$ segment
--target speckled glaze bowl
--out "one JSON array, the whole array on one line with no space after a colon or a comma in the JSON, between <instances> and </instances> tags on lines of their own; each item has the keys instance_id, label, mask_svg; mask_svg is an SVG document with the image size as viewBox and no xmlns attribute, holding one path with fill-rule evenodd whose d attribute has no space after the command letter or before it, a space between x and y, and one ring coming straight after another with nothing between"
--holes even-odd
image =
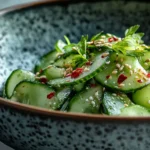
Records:
<instances>
[{"instance_id":1,"label":"speckled glaze bowl","mask_svg":"<svg viewBox=\"0 0 150 150\"><path fill-rule=\"evenodd\" d=\"M40 56L44 54L53 48L54 42L58 39L63 39L63 35L68 35L72 42L79 40L81 34L86 34L91 35L101 31L101 30L119 35L122 35L125 29L132 25L139 24L141 25L141 30L146 33L145 41L150 44L150 30L149 26L150 22L150 2L126 1L108 1L86 2L77 2L79 3L58 1L53 0L48 2L44 1L15 7L7 9L1 11L0 22L0 83L1 95L5 80L6 80L12 70L19 68L31 70ZM8 101L0 97L0 140L10 146L11 146L17 150L134 150L150 150L150 117L137 118L117 117L111 117L99 115L79 114L75 114L52 111Z\"/></svg>"}]
</instances>

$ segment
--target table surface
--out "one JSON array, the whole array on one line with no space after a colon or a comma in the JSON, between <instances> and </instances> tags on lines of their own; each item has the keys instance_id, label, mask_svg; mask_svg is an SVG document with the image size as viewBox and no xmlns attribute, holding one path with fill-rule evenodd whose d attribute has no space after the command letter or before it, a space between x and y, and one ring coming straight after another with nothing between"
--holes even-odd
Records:
<instances>
[{"instance_id":1,"label":"table surface","mask_svg":"<svg viewBox=\"0 0 150 150\"><path fill-rule=\"evenodd\" d=\"M30 2L35 1L39 1L37 0L0 0L0 9L4 9L4 8L12 6L12 5L16 5ZM0 150L13 150L13 149L7 146L1 142L0 143Z\"/></svg>"}]
</instances>

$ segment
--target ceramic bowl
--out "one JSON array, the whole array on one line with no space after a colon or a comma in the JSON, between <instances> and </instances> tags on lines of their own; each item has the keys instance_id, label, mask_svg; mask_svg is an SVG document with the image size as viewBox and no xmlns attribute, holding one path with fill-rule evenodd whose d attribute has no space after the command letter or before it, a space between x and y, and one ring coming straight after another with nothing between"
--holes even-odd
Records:
<instances>
[{"instance_id":1,"label":"ceramic bowl","mask_svg":"<svg viewBox=\"0 0 150 150\"><path fill-rule=\"evenodd\" d=\"M1 11L0 22L0 82L1 96L4 83L12 70L19 68L30 70L32 70L39 57L52 49L54 44L57 39L63 39L64 34L70 38L72 42L78 41L81 35L86 34L92 35L101 31L110 32L122 36L126 28L136 24L141 24L141 31L146 33L144 40L150 44L150 30L149 26L150 22L150 3L145 1L140 2L136 1L108 1L86 2L84 1L76 2L58 1L54 0L52 1L43 1L15 7L7 9ZM0 140L6 144L18 150L129 150L133 149L138 150L150 150L150 117L141 117L134 118L120 117L113 117L98 115L67 113L48 110L21 104L13 102L0 98Z\"/></svg>"}]
</instances>

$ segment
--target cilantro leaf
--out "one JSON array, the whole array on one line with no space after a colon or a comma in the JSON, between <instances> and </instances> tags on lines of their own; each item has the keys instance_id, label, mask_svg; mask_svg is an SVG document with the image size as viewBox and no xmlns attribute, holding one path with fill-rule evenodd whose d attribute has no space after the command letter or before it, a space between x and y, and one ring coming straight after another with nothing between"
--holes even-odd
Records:
<instances>
[{"instance_id":1,"label":"cilantro leaf","mask_svg":"<svg viewBox=\"0 0 150 150\"><path fill-rule=\"evenodd\" d=\"M136 25L131 27L125 31L125 36L126 36L132 35L139 29L140 25Z\"/></svg>"},{"instance_id":2,"label":"cilantro leaf","mask_svg":"<svg viewBox=\"0 0 150 150\"><path fill-rule=\"evenodd\" d=\"M67 45L70 45L71 43L69 39L65 34L64 37L67 43Z\"/></svg>"},{"instance_id":3,"label":"cilantro leaf","mask_svg":"<svg viewBox=\"0 0 150 150\"><path fill-rule=\"evenodd\" d=\"M101 32L95 35L91 38L91 42L92 41L98 40L101 36L103 32L102 30Z\"/></svg>"}]
</instances>

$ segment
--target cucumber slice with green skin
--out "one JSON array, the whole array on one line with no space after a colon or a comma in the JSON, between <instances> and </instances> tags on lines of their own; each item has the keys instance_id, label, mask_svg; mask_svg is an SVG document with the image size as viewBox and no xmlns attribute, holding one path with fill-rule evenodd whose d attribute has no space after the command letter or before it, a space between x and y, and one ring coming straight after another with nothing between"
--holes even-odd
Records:
<instances>
[{"instance_id":1,"label":"cucumber slice with green skin","mask_svg":"<svg viewBox=\"0 0 150 150\"><path fill-rule=\"evenodd\" d=\"M35 106L39 106L40 107L54 110L59 109L66 99L67 99L71 92L71 89L69 88L64 89L56 93L55 90L48 86L47 85L33 82L26 81L22 81L15 87L13 95L10 99L12 101L21 102L19 103L27 104Z\"/></svg>"},{"instance_id":2,"label":"cucumber slice with green skin","mask_svg":"<svg viewBox=\"0 0 150 150\"><path fill-rule=\"evenodd\" d=\"M143 55L138 57L138 59L140 63L143 67L145 70L150 71L150 52L149 51L144 53L143 54Z\"/></svg>"},{"instance_id":3,"label":"cucumber slice with green skin","mask_svg":"<svg viewBox=\"0 0 150 150\"><path fill-rule=\"evenodd\" d=\"M83 57L78 54L73 54L69 55L69 56L65 58L63 57L57 60L56 61L54 64L55 66L65 68L69 67L74 68L82 63L84 63Z\"/></svg>"},{"instance_id":4,"label":"cucumber slice with green skin","mask_svg":"<svg viewBox=\"0 0 150 150\"><path fill-rule=\"evenodd\" d=\"M12 96L15 86L20 82L24 80L34 81L35 79L35 75L32 73L28 71L17 69L18 70L14 70L8 78L5 85L5 89L4 92L5 90L5 95L3 96L7 96L5 97L10 98Z\"/></svg>"},{"instance_id":5,"label":"cucumber slice with green skin","mask_svg":"<svg viewBox=\"0 0 150 150\"><path fill-rule=\"evenodd\" d=\"M132 98L135 103L139 105L143 106L147 108L150 108L150 84L148 85L147 86L143 88L138 90L132 94Z\"/></svg>"},{"instance_id":6,"label":"cucumber slice with green skin","mask_svg":"<svg viewBox=\"0 0 150 150\"><path fill-rule=\"evenodd\" d=\"M48 80L60 78L64 77L65 69L63 68L59 68L55 66L51 65L46 68L47 69L42 70L40 75L38 76L42 76L45 75Z\"/></svg>"},{"instance_id":7,"label":"cucumber slice with green skin","mask_svg":"<svg viewBox=\"0 0 150 150\"><path fill-rule=\"evenodd\" d=\"M40 58L40 62L36 65L34 71L35 73L40 71L40 70L45 68L54 63L55 61L59 56L60 55L62 54L57 52L58 51L52 50L54 51L51 51L43 56L43 57Z\"/></svg>"},{"instance_id":8,"label":"cucumber slice with green skin","mask_svg":"<svg viewBox=\"0 0 150 150\"><path fill-rule=\"evenodd\" d=\"M95 87L86 89L76 95L71 99L69 104L68 109L69 112L86 113L99 113L100 103L101 105L101 100L103 93L103 87L98 85Z\"/></svg>"},{"instance_id":9,"label":"cucumber slice with green skin","mask_svg":"<svg viewBox=\"0 0 150 150\"><path fill-rule=\"evenodd\" d=\"M57 79L52 80L47 83L51 85L53 86L56 86L67 85L81 83L81 82L85 82L90 79L94 77L101 69L101 68L105 63L107 61L108 57L106 56L103 58L102 59L103 55L108 54L110 53L108 52L104 52L106 53L99 53L96 55L94 61L93 59L93 64L85 68L87 69L84 71L83 72L80 76L76 78L72 78L71 76L63 78Z\"/></svg>"},{"instance_id":10,"label":"cucumber slice with green skin","mask_svg":"<svg viewBox=\"0 0 150 150\"><path fill-rule=\"evenodd\" d=\"M128 56L118 53L113 53L111 54L110 55L110 60L106 62L105 66L103 66L102 70L95 76L96 80L107 87L118 90L126 92L131 92L143 87L150 83L150 79L147 77L147 73L145 69L141 66L136 57Z\"/></svg>"},{"instance_id":11,"label":"cucumber slice with green skin","mask_svg":"<svg viewBox=\"0 0 150 150\"><path fill-rule=\"evenodd\" d=\"M150 116L150 111L143 107L138 105L131 105L133 106L126 107L121 110L120 116Z\"/></svg>"},{"instance_id":12,"label":"cucumber slice with green skin","mask_svg":"<svg viewBox=\"0 0 150 150\"><path fill-rule=\"evenodd\" d=\"M73 89L74 91L79 92L84 88L85 84L86 83L79 83L75 85L74 84Z\"/></svg>"},{"instance_id":13,"label":"cucumber slice with green skin","mask_svg":"<svg viewBox=\"0 0 150 150\"><path fill-rule=\"evenodd\" d=\"M104 95L102 102L103 108L104 108L104 112L109 115L119 115L121 113L121 109L130 105L133 104L129 98L128 98L126 94L122 93L115 93L105 92Z\"/></svg>"}]
</instances>

